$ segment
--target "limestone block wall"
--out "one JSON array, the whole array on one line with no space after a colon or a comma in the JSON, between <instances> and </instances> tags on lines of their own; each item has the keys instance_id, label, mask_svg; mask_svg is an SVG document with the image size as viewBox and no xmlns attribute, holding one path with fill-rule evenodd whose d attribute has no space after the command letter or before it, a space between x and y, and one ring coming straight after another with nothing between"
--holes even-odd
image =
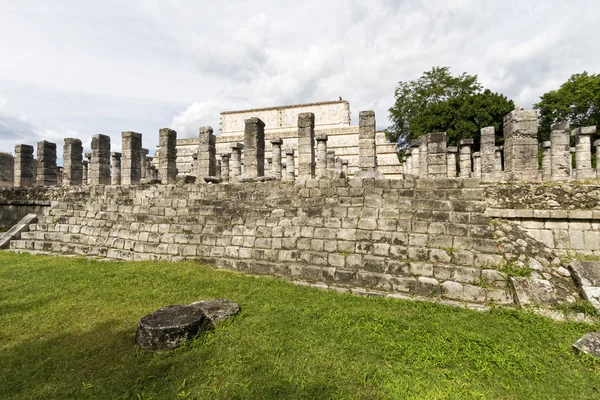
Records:
<instances>
[{"instance_id":1,"label":"limestone block wall","mask_svg":"<svg viewBox=\"0 0 600 400\"><path fill-rule=\"evenodd\" d=\"M523 184L488 188L486 197L488 208L485 214L491 217L515 222L525 229L528 234L563 256L575 255L592 256L600 256L600 184L554 184L550 185L538 184Z\"/></svg>"},{"instance_id":2,"label":"limestone block wall","mask_svg":"<svg viewBox=\"0 0 600 400\"><path fill-rule=\"evenodd\" d=\"M51 204L49 201L37 200L0 200L0 228L7 230L19 222L22 218L28 214L33 214L42 215L45 209L49 208Z\"/></svg>"},{"instance_id":3,"label":"limestone block wall","mask_svg":"<svg viewBox=\"0 0 600 400\"><path fill-rule=\"evenodd\" d=\"M95 255L124 260L179 260L200 258L216 266L251 273L268 274L344 287L355 287L477 303L514 304L514 299L507 278L500 269L508 260L526 265L534 260L538 268L536 279L552 288L552 297L541 302L579 296L570 281L556 271L560 261L553 251L524 233L516 226L494 226L486 214L485 188L479 187L476 180L423 180L411 181L380 179L311 179L294 182L234 183L214 185L156 185L59 188L61 192L48 197L61 198L18 240L10 243L14 251ZM507 246L519 247L519 253L506 255Z\"/></svg>"},{"instance_id":4,"label":"limestone block wall","mask_svg":"<svg viewBox=\"0 0 600 400\"><path fill-rule=\"evenodd\" d=\"M14 158L11 154L7 153L0 152L0 187L12 187L14 180Z\"/></svg>"},{"instance_id":5,"label":"limestone block wall","mask_svg":"<svg viewBox=\"0 0 600 400\"><path fill-rule=\"evenodd\" d=\"M255 117L260 119L265 123L266 127L265 131L268 136L271 133L275 134L284 133L291 131L296 132L297 128L297 124L298 114L308 112L315 113L315 128L350 126L350 104L345 100L335 101L274 107L225 112L221 112L221 136L243 136L244 128L244 120Z\"/></svg>"}]
</instances>

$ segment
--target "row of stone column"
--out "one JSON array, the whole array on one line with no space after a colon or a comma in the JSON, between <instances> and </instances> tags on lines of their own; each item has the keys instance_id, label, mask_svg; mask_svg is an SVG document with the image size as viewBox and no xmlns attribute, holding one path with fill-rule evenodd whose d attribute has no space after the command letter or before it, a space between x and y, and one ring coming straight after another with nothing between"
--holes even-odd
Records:
<instances>
[{"instance_id":1,"label":"row of stone column","mask_svg":"<svg viewBox=\"0 0 600 400\"><path fill-rule=\"evenodd\" d=\"M231 152L222 154L220 162L216 159L216 141L211 127L200 127L198 153L195 158L196 162L196 181L213 181L213 177L223 181L233 181L240 177L244 179L275 179L292 180L296 179L295 150L290 148L284 150L282 138L275 138L270 141L272 146L272 156L270 160L270 176L265 177L265 125L259 118L250 118L245 120L244 143L235 143L231 145ZM298 179L322 178L328 176L327 171L332 171L339 176L348 176L348 161L335 156L335 152L327 149L328 136L324 134L315 134L315 117L313 113L301 113L298 117L298 167ZM363 171L373 171L377 168L375 144L375 119L373 111L360 112L359 139L359 169ZM242 155L244 170L242 176ZM282 161L285 153L285 163Z\"/></svg>"},{"instance_id":2,"label":"row of stone column","mask_svg":"<svg viewBox=\"0 0 600 400\"><path fill-rule=\"evenodd\" d=\"M486 182L491 182L507 180L512 181L536 181L541 178L545 181L567 181L571 179L587 179L600 177L600 167L593 171L591 163L591 138L596 132L596 127L583 127L570 131L568 123L560 122L552 126L551 140L541 144L542 154L542 170L538 169L538 143L537 139L538 125L536 111L516 110L504 117L504 131L505 141L504 146L495 146L495 131L492 126L481 129L480 151L472 153L473 139L461 139L456 147L446 147L446 133L431 133L412 141L403 161L403 172L405 177L424 178L459 177L463 178L474 177ZM600 139L594 142L596 153L600 157ZM575 136L576 148L570 148L570 136ZM572 170L571 153L575 154L576 168Z\"/></svg>"},{"instance_id":3,"label":"row of stone column","mask_svg":"<svg viewBox=\"0 0 600 400\"><path fill-rule=\"evenodd\" d=\"M21 144L15 146L15 154L13 162L13 185L18 187L29 186L52 186L104 185L137 184L144 180L152 180L157 178L158 171L154 172L151 163L152 158L147 156L148 150L142 148L142 135L134 132L122 132L122 153L111 152L110 137L106 135L93 135L91 145L91 153L86 153L84 160L83 148L81 140L73 138L64 139L63 156L64 163L62 168L57 166L57 145L47 141L37 142L37 161L33 156L33 146ZM175 141L171 141L171 149L173 154L169 163L165 162L161 163L172 168L170 183L176 182L176 163ZM164 134L161 129L161 139Z\"/></svg>"},{"instance_id":4,"label":"row of stone column","mask_svg":"<svg viewBox=\"0 0 600 400\"><path fill-rule=\"evenodd\" d=\"M91 152L84 155L81 139L65 138L63 151L64 165L60 184L67 186L88 185L131 185L156 179L163 183L175 183L177 179L176 154L177 133L173 129L164 128L159 131L158 169L152 166L148 151L142 148L142 134L134 132L122 132L122 153L111 152L110 136L99 134L92 137ZM231 153L221 154L221 160L216 160L216 138L211 127L200 127L198 152L196 156L196 178L197 182L210 181L233 180L242 175L242 151L243 153L244 177L251 179L265 177L265 123L258 118L250 118L245 121L244 142L231 145ZM301 113L298 117L298 179L308 179L326 177L329 171L338 176L348 176L348 161L335 156L335 152L327 149L327 135L321 134L315 136L315 117L313 113ZM59 175L56 163L57 145L43 140L37 147L38 161L34 160L32 146L22 144L15 147L15 156L11 160L12 167L10 180L14 181L14 186L55 186L59 184ZM375 140L375 116L373 111L362 111L359 116L359 170L363 172L374 172L377 168ZM270 175L264 179L296 179L295 149L283 149L283 139L277 138L271 140L272 152ZM0 165L8 158L1 156ZM285 151L286 163L282 162Z\"/></svg>"},{"instance_id":5,"label":"row of stone column","mask_svg":"<svg viewBox=\"0 0 600 400\"><path fill-rule=\"evenodd\" d=\"M595 171L592 167L591 158L592 143L591 140L592 136L596 134L596 126L584 127L570 130L568 122L559 122L552 126L550 141L544 141L540 146L542 153L542 160L541 179L544 181L564 182L573 179L582 180L600 177L600 168L597 167ZM595 148L595 152L598 160L600 160L600 140L596 140L593 144ZM575 147L570 147L571 137L575 138ZM575 168L573 168L573 157L575 160Z\"/></svg>"}]
</instances>

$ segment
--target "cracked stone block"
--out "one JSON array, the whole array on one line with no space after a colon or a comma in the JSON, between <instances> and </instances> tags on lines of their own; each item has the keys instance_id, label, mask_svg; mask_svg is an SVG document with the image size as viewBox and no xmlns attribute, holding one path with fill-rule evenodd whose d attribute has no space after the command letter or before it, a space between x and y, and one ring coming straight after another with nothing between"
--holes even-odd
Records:
<instances>
[{"instance_id":1,"label":"cracked stone block","mask_svg":"<svg viewBox=\"0 0 600 400\"><path fill-rule=\"evenodd\" d=\"M573 344L573 348L583 353L593 357L600 358L600 330L595 332L589 333L584 336Z\"/></svg>"},{"instance_id":2,"label":"cracked stone block","mask_svg":"<svg viewBox=\"0 0 600 400\"><path fill-rule=\"evenodd\" d=\"M206 316L214 326L221 322L238 314L241 309L238 303L224 299L214 299L216 300L201 301L195 302L190 304L190 307L195 307L201 309Z\"/></svg>"},{"instance_id":3,"label":"cracked stone block","mask_svg":"<svg viewBox=\"0 0 600 400\"><path fill-rule=\"evenodd\" d=\"M518 305L549 304L555 304L557 300L553 285L548 280L517 277L511 277L510 281L516 296L516 300Z\"/></svg>"},{"instance_id":4,"label":"cracked stone block","mask_svg":"<svg viewBox=\"0 0 600 400\"><path fill-rule=\"evenodd\" d=\"M574 260L568 266L569 269L577 285L580 289L584 298L592 303L596 308L600 310L600 262L589 261L585 262Z\"/></svg>"},{"instance_id":5,"label":"cracked stone block","mask_svg":"<svg viewBox=\"0 0 600 400\"><path fill-rule=\"evenodd\" d=\"M208 329L208 319L200 308L196 307L191 307L179 304L180 305L171 305L160 309L148 315L143 317L139 321L135 341L139 346L147 350L155 351L175 349L185 342L192 339L200 333Z\"/></svg>"}]
</instances>

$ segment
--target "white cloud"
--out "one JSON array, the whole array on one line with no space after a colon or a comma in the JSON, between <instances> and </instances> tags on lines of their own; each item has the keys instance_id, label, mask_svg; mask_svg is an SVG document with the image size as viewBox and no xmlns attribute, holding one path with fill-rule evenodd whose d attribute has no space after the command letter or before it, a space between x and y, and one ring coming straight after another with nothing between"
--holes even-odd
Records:
<instances>
[{"instance_id":1,"label":"white cloud","mask_svg":"<svg viewBox=\"0 0 600 400\"><path fill-rule=\"evenodd\" d=\"M195 102L184 111L174 116L171 124L171 128L177 131L179 138L186 138L198 136L200 126L211 126L217 134L220 124L220 117L219 113L227 108L223 102L211 99L205 101Z\"/></svg>"},{"instance_id":2,"label":"white cloud","mask_svg":"<svg viewBox=\"0 0 600 400\"><path fill-rule=\"evenodd\" d=\"M200 125L212 125L217 132L220 111L337 99L339 95L350 101L354 122L359 110L375 109L379 128L387 127L387 110L393 103L393 92L398 82L414 79L433 66L449 65L453 73L477 74L485 87L501 92L528 109L544 92L559 87L571 74L584 71L600 73L600 52L596 51L600 28L596 21L600 3L585 0L566 2L554 0L544 2L457 0L309 0L298 2L232 0L222 4L193 0L142 0L36 1L22 0L0 2L0 43L5 61L0 67L0 107L3 128L0 132L0 151L10 151L8 138L31 135L30 143L41 134L52 138L77 133L87 145L93 133L110 134L115 151L120 145L120 131L132 130L144 133L144 147L155 147L159 128L171 126L183 137L195 136ZM35 122L19 121L18 114L26 114Z\"/></svg>"}]
</instances>

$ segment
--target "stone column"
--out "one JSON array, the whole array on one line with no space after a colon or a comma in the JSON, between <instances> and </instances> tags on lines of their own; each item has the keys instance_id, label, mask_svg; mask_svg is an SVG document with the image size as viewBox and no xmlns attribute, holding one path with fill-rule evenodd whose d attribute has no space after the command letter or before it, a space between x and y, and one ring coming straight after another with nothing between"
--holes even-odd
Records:
<instances>
[{"instance_id":1,"label":"stone column","mask_svg":"<svg viewBox=\"0 0 600 400\"><path fill-rule=\"evenodd\" d=\"M148 172L149 168L148 167L147 156L149 152L149 150L144 148L141 149L140 158L140 173L141 181L144 182L148 180L149 176Z\"/></svg>"},{"instance_id":2,"label":"stone column","mask_svg":"<svg viewBox=\"0 0 600 400\"><path fill-rule=\"evenodd\" d=\"M230 164L231 171L230 172L230 180L234 180L238 176L240 176L242 172L241 169L241 153L244 145L240 143L236 143L231 145L232 150Z\"/></svg>"},{"instance_id":3,"label":"stone column","mask_svg":"<svg viewBox=\"0 0 600 400\"><path fill-rule=\"evenodd\" d=\"M542 181L551 181L552 177L552 170L551 149L552 145L551 141L545 141L540 144L540 146L542 153L542 165L541 167Z\"/></svg>"},{"instance_id":4,"label":"stone column","mask_svg":"<svg viewBox=\"0 0 600 400\"><path fill-rule=\"evenodd\" d=\"M141 183L142 171L142 134L134 132L122 132L122 157L121 180L121 185L135 185Z\"/></svg>"},{"instance_id":5,"label":"stone column","mask_svg":"<svg viewBox=\"0 0 600 400\"><path fill-rule=\"evenodd\" d=\"M203 177L216 175L216 139L213 133L213 128L209 126L200 127L199 134L198 161L197 166L197 182L203 182Z\"/></svg>"},{"instance_id":6,"label":"stone column","mask_svg":"<svg viewBox=\"0 0 600 400\"><path fill-rule=\"evenodd\" d=\"M537 181L538 177L538 160L537 156L538 146L537 136L538 128L538 118L536 110L515 110L504 117L504 156L505 176L508 181Z\"/></svg>"},{"instance_id":7,"label":"stone column","mask_svg":"<svg viewBox=\"0 0 600 400\"><path fill-rule=\"evenodd\" d=\"M112 152L111 155L111 185L121 185L121 158L122 154L118 152Z\"/></svg>"},{"instance_id":8,"label":"stone column","mask_svg":"<svg viewBox=\"0 0 600 400\"><path fill-rule=\"evenodd\" d=\"M595 149L596 157L596 177L600 178L600 139L594 141L593 145Z\"/></svg>"},{"instance_id":9,"label":"stone column","mask_svg":"<svg viewBox=\"0 0 600 400\"><path fill-rule=\"evenodd\" d=\"M82 163L82 185L88 185L88 179L89 161L87 160L83 160Z\"/></svg>"},{"instance_id":10,"label":"stone column","mask_svg":"<svg viewBox=\"0 0 600 400\"><path fill-rule=\"evenodd\" d=\"M342 160L340 157L336 157L335 159L334 170L337 172L342 172Z\"/></svg>"},{"instance_id":11,"label":"stone column","mask_svg":"<svg viewBox=\"0 0 600 400\"><path fill-rule=\"evenodd\" d=\"M315 177L315 151L314 146L315 132L314 134L315 117L313 113L300 113L298 116L298 179L311 179Z\"/></svg>"},{"instance_id":12,"label":"stone column","mask_svg":"<svg viewBox=\"0 0 600 400\"><path fill-rule=\"evenodd\" d=\"M15 162L14 158L10 153L0 152L0 187L13 187L14 183L14 174Z\"/></svg>"},{"instance_id":13,"label":"stone column","mask_svg":"<svg viewBox=\"0 0 600 400\"><path fill-rule=\"evenodd\" d=\"M22 144L15 145L14 172L14 187L27 187L35 185L34 174L33 152L34 150L33 146Z\"/></svg>"},{"instance_id":14,"label":"stone column","mask_svg":"<svg viewBox=\"0 0 600 400\"><path fill-rule=\"evenodd\" d=\"M591 126L589 127L583 127L575 129L571 134L575 136L576 146L576 177L578 180L595 178L595 171L593 171L591 164L591 135L596 134L596 126Z\"/></svg>"},{"instance_id":15,"label":"stone column","mask_svg":"<svg viewBox=\"0 0 600 400\"><path fill-rule=\"evenodd\" d=\"M88 172L88 179L89 185L95 186L100 185L109 185L111 180L110 171L110 137L106 135L97 134L92 136L91 149L92 147L91 160Z\"/></svg>"},{"instance_id":16,"label":"stone column","mask_svg":"<svg viewBox=\"0 0 600 400\"><path fill-rule=\"evenodd\" d=\"M63 186L63 174L64 168L59 166L57 168L57 186Z\"/></svg>"},{"instance_id":17,"label":"stone column","mask_svg":"<svg viewBox=\"0 0 600 400\"><path fill-rule=\"evenodd\" d=\"M427 153L428 175L431 178L447 178L447 162L446 139L446 132L441 132L439 133L429 133L426 135L427 141Z\"/></svg>"},{"instance_id":18,"label":"stone column","mask_svg":"<svg viewBox=\"0 0 600 400\"><path fill-rule=\"evenodd\" d=\"M410 153L410 149L408 149L406 154L404 155L403 160L403 177L405 178L412 175L412 157Z\"/></svg>"},{"instance_id":19,"label":"stone column","mask_svg":"<svg viewBox=\"0 0 600 400\"><path fill-rule=\"evenodd\" d=\"M272 164L271 175L275 176L280 181L282 177L282 153L281 155L283 140L280 138L276 138L271 140L272 148Z\"/></svg>"},{"instance_id":20,"label":"stone column","mask_svg":"<svg viewBox=\"0 0 600 400\"><path fill-rule=\"evenodd\" d=\"M57 186L57 166L56 161L57 159L56 144L46 141L42 141L37 143L38 170L36 184L39 186Z\"/></svg>"},{"instance_id":21,"label":"stone column","mask_svg":"<svg viewBox=\"0 0 600 400\"><path fill-rule=\"evenodd\" d=\"M376 124L374 111L369 110L359 112L359 170L373 172L377 169L376 143L375 140Z\"/></svg>"},{"instance_id":22,"label":"stone column","mask_svg":"<svg viewBox=\"0 0 600 400\"><path fill-rule=\"evenodd\" d=\"M335 151L333 150L327 150L327 169L333 170L335 167Z\"/></svg>"},{"instance_id":23,"label":"stone column","mask_svg":"<svg viewBox=\"0 0 600 400\"><path fill-rule=\"evenodd\" d=\"M327 168L327 146L328 136L325 134L317 134L315 137L317 144L316 172L316 176L320 178L324 176Z\"/></svg>"},{"instance_id":24,"label":"stone column","mask_svg":"<svg viewBox=\"0 0 600 400\"><path fill-rule=\"evenodd\" d=\"M64 138L63 157L63 186L78 186L82 185L83 179L83 149L81 140L73 138Z\"/></svg>"},{"instance_id":25,"label":"stone column","mask_svg":"<svg viewBox=\"0 0 600 400\"><path fill-rule=\"evenodd\" d=\"M163 128L159 130L159 148L158 157L159 179L162 184L172 184L176 183L177 177L177 167L176 163L177 157L176 143L177 139L177 131L167 128Z\"/></svg>"},{"instance_id":26,"label":"stone column","mask_svg":"<svg viewBox=\"0 0 600 400\"><path fill-rule=\"evenodd\" d=\"M216 160L216 170L215 177L219 179L222 179L222 165L221 160Z\"/></svg>"},{"instance_id":27,"label":"stone column","mask_svg":"<svg viewBox=\"0 0 600 400\"><path fill-rule=\"evenodd\" d=\"M481 166L481 178L482 182L492 182L496 180L496 176L495 165L496 161L495 154L496 150L495 141L495 132L494 127L486 127L480 130L480 138L481 142L480 146Z\"/></svg>"},{"instance_id":28,"label":"stone column","mask_svg":"<svg viewBox=\"0 0 600 400\"><path fill-rule=\"evenodd\" d=\"M411 140L410 144L411 146L411 175L415 177L420 177L420 142L417 138L416 140Z\"/></svg>"},{"instance_id":29,"label":"stone column","mask_svg":"<svg viewBox=\"0 0 600 400\"><path fill-rule=\"evenodd\" d=\"M290 181L294 181L295 179L295 168L294 153L294 149L287 149L285 150L286 158L286 173L285 180Z\"/></svg>"},{"instance_id":30,"label":"stone column","mask_svg":"<svg viewBox=\"0 0 600 400\"><path fill-rule=\"evenodd\" d=\"M422 135L424 136L419 137L419 177L424 178L428 178L428 150L427 139L426 135Z\"/></svg>"},{"instance_id":31,"label":"stone column","mask_svg":"<svg viewBox=\"0 0 600 400\"><path fill-rule=\"evenodd\" d=\"M457 176L457 160L456 156L458 151L458 148L454 146L449 146L451 147L447 147L447 176L450 178L456 178Z\"/></svg>"},{"instance_id":32,"label":"stone column","mask_svg":"<svg viewBox=\"0 0 600 400\"><path fill-rule=\"evenodd\" d=\"M342 162L342 172L344 175L344 177L348 178L349 176L349 169L348 167L349 161L345 159L343 159Z\"/></svg>"},{"instance_id":33,"label":"stone column","mask_svg":"<svg viewBox=\"0 0 600 400\"><path fill-rule=\"evenodd\" d=\"M481 179L481 166L482 168L481 156L480 152L474 152L473 155L473 170L472 177Z\"/></svg>"},{"instance_id":34,"label":"stone column","mask_svg":"<svg viewBox=\"0 0 600 400\"><path fill-rule=\"evenodd\" d=\"M91 165L91 153L85 153L84 156L85 161L83 163L83 169L84 167L82 178L84 186L85 185L89 185L89 173Z\"/></svg>"},{"instance_id":35,"label":"stone column","mask_svg":"<svg viewBox=\"0 0 600 400\"><path fill-rule=\"evenodd\" d=\"M244 175L253 178L264 176L264 146L265 148L264 131L265 125L263 121L258 118L250 118L245 120L244 143Z\"/></svg>"},{"instance_id":36,"label":"stone column","mask_svg":"<svg viewBox=\"0 0 600 400\"><path fill-rule=\"evenodd\" d=\"M503 169L502 158L503 146L497 146L495 152L495 166L496 180L499 181L503 181L504 179L504 174Z\"/></svg>"},{"instance_id":37,"label":"stone column","mask_svg":"<svg viewBox=\"0 0 600 400\"><path fill-rule=\"evenodd\" d=\"M227 153L225 154L221 154L221 177L224 183L230 180L230 158L231 154Z\"/></svg>"},{"instance_id":38,"label":"stone column","mask_svg":"<svg viewBox=\"0 0 600 400\"><path fill-rule=\"evenodd\" d=\"M569 122L559 122L552 125L551 138L551 171L552 181L559 182L565 182L571 180L572 159L570 151L570 145Z\"/></svg>"},{"instance_id":39,"label":"stone column","mask_svg":"<svg viewBox=\"0 0 600 400\"><path fill-rule=\"evenodd\" d=\"M459 164L460 174L459 176L462 178L469 178L472 174L471 148L474 143L474 139L470 139L462 139L458 141L458 145L460 154Z\"/></svg>"}]
</instances>

